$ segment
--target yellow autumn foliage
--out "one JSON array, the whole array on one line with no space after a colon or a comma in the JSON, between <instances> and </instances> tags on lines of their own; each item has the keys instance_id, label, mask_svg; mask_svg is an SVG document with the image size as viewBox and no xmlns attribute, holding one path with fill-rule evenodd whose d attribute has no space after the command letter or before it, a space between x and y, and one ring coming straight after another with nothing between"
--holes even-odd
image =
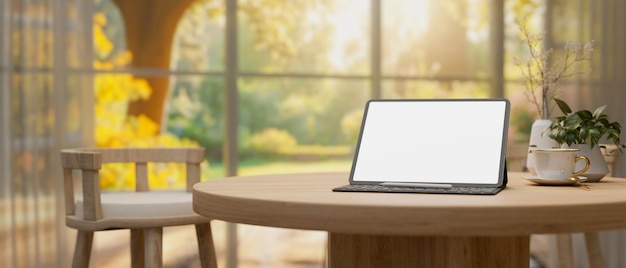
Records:
<instances>
[{"instance_id":1,"label":"yellow autumn foliage","mask_svg":"<svg viewBox=\"0 0 626 268\"><path fill-rule=\"evenodd\" d=\"M160 133L159 125L145 115L131 116L127 113L129 103L133 101L149 99L152 90L146 80L136 78L129 74L104 73L94 76L95 94L96 101L94 110L95 114L95 139L97 147L195 147L199 145L195 142L185 139L181 139L169 133ZM128 52L123 52L116 55L110 55L114 49L114 45L104 33L103 28L107 24L106 17L98 12L93 18L94 50L99 59L111 58L107 61L95 60L93 64L95 69L102 70L111 70L128 65L132 59L132 55ZM151 189L162 189L183 188L185 184L185 168L183 164L167 163L149 164L149 183ZM134 175L134 167L130 164L106 164L102 169L100 179L101 187L106 190L111 189L133 189L135 184ZM203 174L209 168L206 161L202 164Z\"/></svg>"}]
</instances>

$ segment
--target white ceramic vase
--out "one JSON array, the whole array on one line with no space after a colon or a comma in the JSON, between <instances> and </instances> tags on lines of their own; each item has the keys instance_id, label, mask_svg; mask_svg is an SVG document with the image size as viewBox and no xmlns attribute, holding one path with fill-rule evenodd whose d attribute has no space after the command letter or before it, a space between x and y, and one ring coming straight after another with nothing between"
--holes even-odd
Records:
<instances>
[{"instance_id":1,"label":"white ceramic vase","mask_svg":"<svg viewBox=\"0 0 626 268\"><path fill-rule=\"evenodd\" d=\"M526 166L528 170L531 174L536 175L534 159L531 149L548 149L558 147L559 145L557 142L546 135L542 135L548 129L552 122L551 120L547 119L539 119L534 122L532 126L530 135L528 152L526 162Z\"/></svg>"},{"instance_id":2,"label":"white ceramic vase","mask_svg":"<svg viewBox=\"0 0 626 268\"><path fill-rule=\"evenodd\" d=\"M573 144L570 146L565 145L562 147L575 149L579 149L578 156L582 155L587 157L590 161L590 166L588 170L580 176L587 177L587 182L598 182L605 176L609 173L609 169L607 164L602 153L599 145L596 145L592 148L590 148L589 144ZM581 162L576 163L576 170L580 170L584 167L584 163Z\"/></svg>"}]
</instances>

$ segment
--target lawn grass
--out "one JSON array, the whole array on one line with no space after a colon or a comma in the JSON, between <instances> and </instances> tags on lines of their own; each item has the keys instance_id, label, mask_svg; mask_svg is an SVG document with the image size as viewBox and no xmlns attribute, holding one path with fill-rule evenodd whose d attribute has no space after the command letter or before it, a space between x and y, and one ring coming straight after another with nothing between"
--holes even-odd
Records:
<instances>
[{"instance_id":1,"label":"lawn grass","mask_svg":"<svg viewBox=\"0 0 626 268\"><path fill-rule=\"evenodd\" d=\"M248 160L240 162L238 171L238 175L244 176L251 175L274 174L297 173L324 172L349 172L352 164L352 159L338 159L300 162L296 161L274 160L269 160L258 159L254 160ZM222 162L211 162L208 172L203 177L210 179L220 178L225 176L225 170Z\"/></svg>"}]
</instances>

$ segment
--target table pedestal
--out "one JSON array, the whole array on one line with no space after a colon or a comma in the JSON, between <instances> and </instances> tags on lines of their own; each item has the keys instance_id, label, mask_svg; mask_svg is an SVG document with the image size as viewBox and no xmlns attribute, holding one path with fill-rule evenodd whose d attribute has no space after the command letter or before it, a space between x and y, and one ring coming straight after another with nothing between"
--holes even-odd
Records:
<instances>
[{"instance_id":1,"label":"table pedestal","mask_svg":"<svg viewBox=\"0 0 626 268\"><path fill-rule=\"evenodd\" d=\"M329 233L329 264L330 268L345 267L358 267L363 268L378 267L519 267L528 268L530 259L529 246L530 236L466 237L403 236L365 235L334 233Z\"/></svg>"}]
</instances>

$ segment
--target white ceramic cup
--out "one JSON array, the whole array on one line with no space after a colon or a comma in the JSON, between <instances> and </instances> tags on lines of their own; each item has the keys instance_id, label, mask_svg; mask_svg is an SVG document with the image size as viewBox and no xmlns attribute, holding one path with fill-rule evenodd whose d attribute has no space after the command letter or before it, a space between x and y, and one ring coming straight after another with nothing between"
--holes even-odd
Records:
<instances>
[{"instance_id":1,"label":"white ceramic cup","mask_svg":"<svg viewBox=\"0 0 626 268\"><path fill-rule=\"evenodd\" d=\"M579 149L534 149L530 151L534 154L535 168L537 175L540 179L563 180L567 180L572 177L580 175L589 169L590 165L590 162L588 158L584 156L578 156L576 155ZM578 171L575 171L576 161L585 161L585 167Z\"/></svg>"}]
</instances>

